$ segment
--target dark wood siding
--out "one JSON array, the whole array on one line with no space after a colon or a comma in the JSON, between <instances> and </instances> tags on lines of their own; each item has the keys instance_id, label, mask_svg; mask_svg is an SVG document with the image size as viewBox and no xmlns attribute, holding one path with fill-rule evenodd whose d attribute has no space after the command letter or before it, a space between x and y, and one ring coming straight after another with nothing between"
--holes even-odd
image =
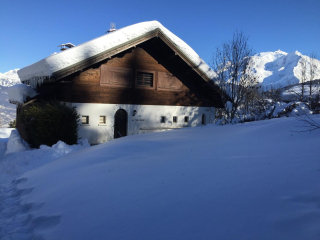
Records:
<instances>
[{"instance_id":1,"label":"dark wood siding","mask_svg":"<svg viewBox=\"0 0 320 240\"><path fill-rule=\"evenodd\" d=\"M134 104L149 105L164 105L187 106L212 106L212 104L208 104L206 98L192 89L194 87L184 84L184 79L180 79L167 70L164 66L160 64L143 49L138 47L115 56L111 59L106 60L99 64L94 65L91 69L87 69L77 74L72 75L59 83L55 95L58 100L67 102L88 103ZM139 87L136 83L136 76L138 71L143 71L153 73L153 78L154 82L152 87ZM40 89L46 89L45 83Z\"/></svg>"}]
</instances>

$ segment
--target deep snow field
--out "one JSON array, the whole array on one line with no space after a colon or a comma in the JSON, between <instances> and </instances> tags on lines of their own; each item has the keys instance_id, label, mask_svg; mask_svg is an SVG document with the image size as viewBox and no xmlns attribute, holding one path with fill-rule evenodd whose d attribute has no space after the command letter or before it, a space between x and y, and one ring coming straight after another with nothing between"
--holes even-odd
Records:
<instances>
[{"instance_id":1,"label":"deep snow field","mask_svg":"<svg viewBox=\"0 0 320 240\"><path fill-rule=\"evenodd\" d=\"M240 239L251 240L264 239L313 240L320 239L320 131L297 133L303 123L291 117L242 124L221 126L210 125L164 132L130 136L92 147L84 147L54 160L48 148L14 153L4 155L0 161L9 165L14 156L29 156L29 166L32 165L32 156L38 159L41 151L47 151L41 158L50 158L44 166L29 170L11 182L12 173L1 172L3 176L0 188L0 239L75 239L80 240L97 239L147 239ZM60 143L60 151L69 147ZM315 120L320 122L320 117L316 115Z\"/></svg>"}]
</instances>

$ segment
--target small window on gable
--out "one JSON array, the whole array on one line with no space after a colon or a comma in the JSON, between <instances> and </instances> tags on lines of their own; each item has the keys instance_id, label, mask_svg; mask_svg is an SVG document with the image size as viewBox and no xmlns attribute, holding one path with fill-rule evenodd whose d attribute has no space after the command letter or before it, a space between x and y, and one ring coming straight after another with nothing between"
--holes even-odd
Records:
<instances>
[{"instance_id":1,"label":"small window on gable","mask_svg":"<svg viewBox=\"0 0 320 240\"><path fill-rule=\"evenodd\" d=\"M161 116L160 122L163 123L165 123L165 116Z\"/></svg>"},{"instance_id":2,"label":"small window on gable","mask_svg":"<svg viewBox=\"0 0 320 240\"><path fill-rule=\"evenodd\" d=\"M99 120L99 124L106 124L106 116L100 116Z\"/></svg>"},{"instance_id":3,"label":"small window on gable","mask_svg":"<svg viewBox=\"0 0 320 240\"><path fill-rule=\"evenodd\" d=\"M89 116L82 116L82 124L89 124Z\"/></svg>"},{"instance_id":4,"label":"small window on gable","mask_svg":"<svg viewBox=\"0 0 320 240\"><path fill-rule=\"evenodd\" d=\"M189 122L189 117L187 116L184 117L184 122L187 123Z\"/></svg>"},{"instance_id":5,"label":"small window on gable","mask_svg":"<svg viewBox=\"0 0 320 240\"><path fill-rule=\"evenodd\" d=\"M153 88L154 84L154 74L149 72L137 72L137 78L136 85L139 87L149 87Z\"/></svg>"},{"instance_id":6,"label":"small window on gable","mask_svg":"<svg viewBox=\"0 0 320 240\"><path fill-rule=\"evenodd\" d=\"M177 116L173 116L173 123L177 123L178 119L178 117Z\"/></svg>"}]
</instances>

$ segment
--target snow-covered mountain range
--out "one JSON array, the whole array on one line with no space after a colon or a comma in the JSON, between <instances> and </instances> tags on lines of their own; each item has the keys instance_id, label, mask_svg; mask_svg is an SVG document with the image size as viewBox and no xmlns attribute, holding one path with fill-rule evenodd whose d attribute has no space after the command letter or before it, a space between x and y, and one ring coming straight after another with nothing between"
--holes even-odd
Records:
<instances>
[{"instance_id":1,"label":"snow-covered mountain range","mask_svg":"<svg viewBox=\"0 0 320 240\"><path fill-rule=\"evenodd\" d=\"M267 88L272 86L277 88L280 87L284 87L295 84L301 83L303 69L306 69L306 81L309 81L310 77L310 65L313 64L314 74L314 79L320 79L320 61L316 59L312 60L309 56L303 55L297 51L291 53L287 53L280 50L273 52L264 52L257 54L251 58L252 60L253 70L257 77L258 82L263 86Z\"/></svg>"},{"instance_id":2,"label":"snow-covered mountain range","mask_svg":"<svg viewBox=\"0 0 320 240\"><path fill-rule=\"evenodd\" d=\"M13 69L15 70L11 70L5 73L1 73L0 71L0 86L9 87L14 85L20 83L20 81L19 77L17 73L19 69Z\"/></svg>"}]
</instances>

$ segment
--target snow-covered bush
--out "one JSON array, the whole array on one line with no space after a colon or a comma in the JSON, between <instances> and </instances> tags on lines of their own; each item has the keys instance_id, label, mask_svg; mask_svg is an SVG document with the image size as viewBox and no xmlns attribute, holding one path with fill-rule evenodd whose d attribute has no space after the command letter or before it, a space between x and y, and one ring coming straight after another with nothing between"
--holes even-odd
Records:
<instances>
[{"instance_id":1,"label":"snow-covered bush","mask_svg":"<svg viewBox=\"0 0 320 240\"><path fill-rule=\"evenodd\" d=\"M35 103L25 107L22 112L20 116L18 121L21 121L24 125L27 136L27 141L31 147L37 148L41 145L46 145L51 146L56 143L60 140L64 142L69 145L76 144L78 139L78 123L80 120L80 116L77 111L75 107L71 108L57 101L47 103Z\"/></svg>"},{"instance_id":2,"label":"snow-covered bush","mask_svg":"<svg viewBox=\"0 0 320 240\"><path fill-rule=\"evenodd\" d=\"M309 104L297 101L288 103L282 102L275 102L270 99L264 99L266 100L261 99L261 100L253 102L252 106L244 104L240 105L238 110L235 112L235 116L232 120L224 109L217 109L215 119L216 117L215 123L218 125L222 125L230 123L232 124L253 121L275 118L282 117L296 117L308 115L316 113L310 110ZM226 109L230 105L230 101L225 107Z\"/></svg>"}]
</instances>

